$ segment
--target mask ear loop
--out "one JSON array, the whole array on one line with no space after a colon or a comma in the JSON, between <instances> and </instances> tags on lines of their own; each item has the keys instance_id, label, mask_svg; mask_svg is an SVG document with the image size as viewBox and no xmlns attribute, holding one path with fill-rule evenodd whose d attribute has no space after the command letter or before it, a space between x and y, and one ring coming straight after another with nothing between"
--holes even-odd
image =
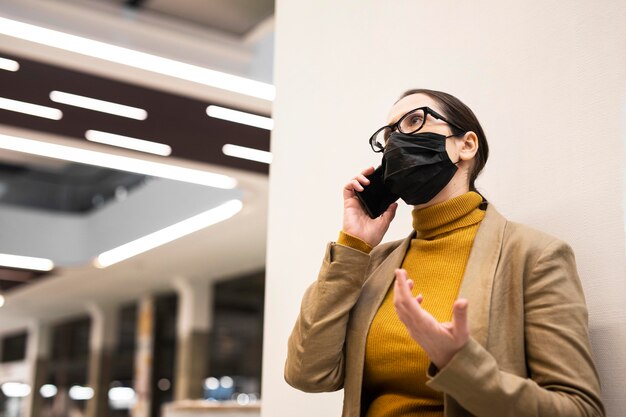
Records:
<instances>
[{"instance_id":1,"label":"mask ear loop","mask_svg":"<svg viewBox=\"0 0 626 417\"><path fill-rule=\"evenodd\" d=\"M459 158L457 162L453 162L453 165L456 165L458 169L458 164L462 161L459 155ZM446 136L445 139L456 136L460 136L462 134L451 134L453 135Z\"/></svg>"}]
</instances>

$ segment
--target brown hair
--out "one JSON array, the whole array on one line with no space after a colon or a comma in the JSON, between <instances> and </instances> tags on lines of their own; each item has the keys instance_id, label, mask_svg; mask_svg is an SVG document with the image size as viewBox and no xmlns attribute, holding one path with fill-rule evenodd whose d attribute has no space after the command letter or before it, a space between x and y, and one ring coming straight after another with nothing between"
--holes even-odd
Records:
<instances>
[{"instance_id":1,"label":"brown hair","mask_svg":"<svg viewBox=\"0 0 626 417\"><path fill-rule=\"evenodd\" d=\"M478 120L472 110L457 98L447 93L439 91L427 89L412 89L404 92L398 100L413 94L424 94L430 97L440 105L444 116L452 122L466 130L464 132L450 125L453 135L460 135L468 131L472 131L477 135L478 141L478 149L474 159L474 164L469 175L469 189L476 192L475 181L484 167L488 159L489 149L486 136Z\"/></svg>"}]
</instances>

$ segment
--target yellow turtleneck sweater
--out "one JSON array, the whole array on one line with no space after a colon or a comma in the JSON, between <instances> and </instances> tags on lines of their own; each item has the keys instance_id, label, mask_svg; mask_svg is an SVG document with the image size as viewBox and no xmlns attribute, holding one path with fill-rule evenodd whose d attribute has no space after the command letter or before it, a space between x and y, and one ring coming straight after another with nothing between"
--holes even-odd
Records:
<instances>
[{"instance_id":1,"label":"yellow turtleneck sweater","mask_svg":"<svg viewBox=\"0 0 626 417\"><path fill-rule=\"evenodd\" d=\"M447 322L452 320L452 306L457 297L474 238L485 212L478 208L483 198L474 191L436 205L413 211L413 225L416 235L412 240L401 267L405 269L414 283L413 295L424 294L422 306L440 322ZM367 417L443 417L443 394L425 386L427 379L426 373L430 362L425 352L411 337L396 313L393 303L393 286L391 286L373 320L367 338L364 369L363 404L368 407ZM371 247L359 239L341 232L337 243L369 252Z\"/></svg>"}]
</instances>

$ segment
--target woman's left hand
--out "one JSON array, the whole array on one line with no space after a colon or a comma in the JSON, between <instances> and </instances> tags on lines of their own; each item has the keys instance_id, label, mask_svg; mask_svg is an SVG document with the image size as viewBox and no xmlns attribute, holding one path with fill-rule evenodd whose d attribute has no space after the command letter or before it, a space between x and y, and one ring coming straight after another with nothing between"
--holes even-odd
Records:
<instances>
[{"instance_id":1,"label":"woman's left hand","mask_svg":"<svg viewBox=\"0 0 626 417\"><path fill-rule=\"evenodd\" d=\"M420 305L424 298L421 294L416 297L412 295L413 282L407 276L406 269L396 269L395 273L396 277L394 287L394 303L397 314L408 330L410 335L425 351L432 362L440 369L446 366L452 358L469 340L469 326L467 317L468 303L466 299L457 299L453 306L453 322L440 323Z\"/></svg>"}]
</instances>

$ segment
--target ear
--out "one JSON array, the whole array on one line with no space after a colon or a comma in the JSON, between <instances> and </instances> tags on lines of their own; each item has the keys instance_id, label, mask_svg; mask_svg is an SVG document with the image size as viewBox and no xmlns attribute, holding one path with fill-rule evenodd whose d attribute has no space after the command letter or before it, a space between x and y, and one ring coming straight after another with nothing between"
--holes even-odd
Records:
<instances>
[{"instance_id":1,"label":"ear","mask_svg":"<svg viewBox=\"0 0 626 417\"><path fill-rule=\"evenodd\" d=\"M468 161L473 159L477 152L479 147L477 135L472 131L467 131L464 135L459 141L460 142L459 155L460 160Z\"/></svg>"}]
</instances>

